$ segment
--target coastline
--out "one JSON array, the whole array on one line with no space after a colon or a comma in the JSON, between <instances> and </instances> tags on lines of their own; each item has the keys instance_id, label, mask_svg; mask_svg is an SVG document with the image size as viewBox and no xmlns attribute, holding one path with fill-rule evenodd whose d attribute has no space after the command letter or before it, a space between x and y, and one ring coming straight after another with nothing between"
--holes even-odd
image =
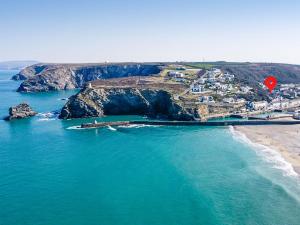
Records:
<instances>
[{"instance_id":1,"label":"coastline","mask_svg":"<svg viewBox=\"0 0 300 225\"><path fill-rule=\"evenodd\" d=\"M242 134L254 144L258 144L265 147L277 152L284 160L292 166L292 168L296 174L293 173L293 175L300 176L300 144L299 140L300 134L300 125L268 125L264 126L233 126L234 132L238 132Z\"/></svg>"}]
</instances>

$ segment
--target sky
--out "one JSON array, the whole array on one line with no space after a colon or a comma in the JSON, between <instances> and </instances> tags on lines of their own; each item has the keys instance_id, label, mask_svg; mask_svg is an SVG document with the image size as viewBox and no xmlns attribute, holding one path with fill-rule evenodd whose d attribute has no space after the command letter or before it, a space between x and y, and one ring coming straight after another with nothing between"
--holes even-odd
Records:
<instances>
[{"instance_id":1,"label":"sky","mask_svg":"<svg viewBox=\"0 0 300 225\"><path fill-rule=\"evenodd\" d=\"M182 1L158 0L145 1L141 0L81 0L51 0L47 1L41 0L0 0L0 61L15 60L36 60L42 62L118 62L136 61L140 62L153 61L238 61L261 62L278 62L300 64L300 0L205 0L186 0Z\"/></svg>"}]
</instances>

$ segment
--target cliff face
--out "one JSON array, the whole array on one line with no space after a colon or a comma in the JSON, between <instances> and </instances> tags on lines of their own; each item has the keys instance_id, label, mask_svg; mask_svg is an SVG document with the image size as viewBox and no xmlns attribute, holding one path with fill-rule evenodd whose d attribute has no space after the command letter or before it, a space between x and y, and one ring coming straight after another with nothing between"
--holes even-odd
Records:
<instances>
[{"instance_id":1,"label":"cliff face","mask_svg":"<svg viewBox=\"0 0 300 225\"><path fill-rule=\"evenodd\" d=\"M18 74L11 78L15 80L25 80L17 90L21 92L36 92L56 90L63 90L83 87L86 82L101 79L135 76L147 76L157 74L161 71L160 65L156 64L129 63L127 64L47 64L38 64L25 68Z\"/></svg>"},{"instance_id":2,"label":"cliff face","mask_svg":"<svg viewBox=\"0 0 300 225\"><path fill-rule=\"evenodd\" d=\"M130 88L114 88L104 89L102 88L98 89L86 88L77 94L71 97L61 111L60 118L64 119L73 118L100 117L106 115L146 115L152 118L175 120L194 120L195 116L200 116L195 113L185 109L175 102L169 92L162 90L157 90Z\"/></svg>"},{"instance_id":3,"label":"cliff face","mask_svg":"<svg viewBox=\"0 0 300 225\"><path fill-rule=\"evenodd\" d=\"M12 77L12 80L25 80L38 74L44 70L47 66L42 64L34 64L34 65L26 67L23 69L17 74Z\"/></svg>"}]
</instances>

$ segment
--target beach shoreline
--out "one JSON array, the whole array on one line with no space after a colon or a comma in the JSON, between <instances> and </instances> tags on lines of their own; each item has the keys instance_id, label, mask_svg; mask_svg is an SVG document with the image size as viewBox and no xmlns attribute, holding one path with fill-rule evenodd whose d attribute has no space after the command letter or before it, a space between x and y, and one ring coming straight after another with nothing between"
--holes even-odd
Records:
<instances>
[{"instance_id":1,"label":"beach shoreline","mask_svg":"<svg viewBox=\"0 0 300 225\"><path fill-rule=\"evenodd\" d=\"M282 158L293 167L293 169L297 174L299 178L300 174L300 125L268 125L264 126L234 126L233 129L238 132L246 136L252 143L261 145L271 149L279 153Z\"/></svg>"}]
</instances>

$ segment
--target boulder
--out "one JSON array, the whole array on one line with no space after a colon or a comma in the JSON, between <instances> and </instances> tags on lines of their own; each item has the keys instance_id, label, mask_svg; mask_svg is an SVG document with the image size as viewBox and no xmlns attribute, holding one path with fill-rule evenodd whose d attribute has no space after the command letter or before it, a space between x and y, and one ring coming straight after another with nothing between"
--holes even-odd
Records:
<instances>
[{"instance_id":1,"label":"boulder","mask_svg":"<svg viewBox=\"0 0 300 225\"><path fill-rule=\"evenodd\" d=\"M8 116L4 118L5 120L20 119L34 116L38 113L34 111L33 111L31 107L26 103L22 103L16 106L12 107L9 108L9 116Z\"/></svg>"}]
</instances>

